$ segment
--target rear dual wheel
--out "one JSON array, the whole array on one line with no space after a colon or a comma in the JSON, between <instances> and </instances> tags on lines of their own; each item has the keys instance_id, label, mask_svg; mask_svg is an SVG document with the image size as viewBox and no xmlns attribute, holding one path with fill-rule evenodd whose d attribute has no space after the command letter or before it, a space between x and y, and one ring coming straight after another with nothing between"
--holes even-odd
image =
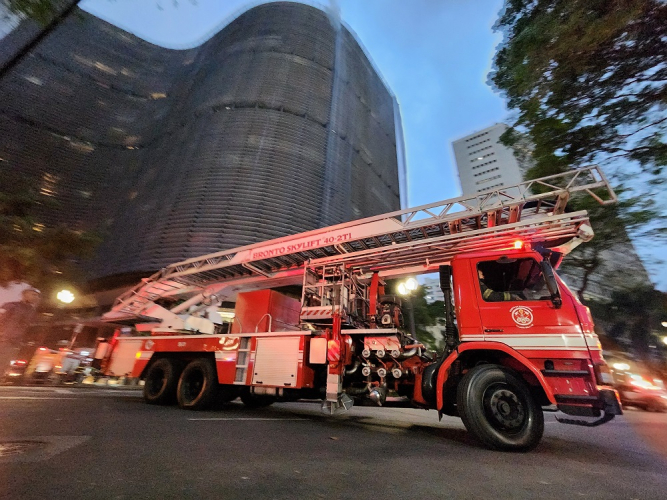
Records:
<instances>
[{"instance_id":1,"label":"rear dual wheel","mask_svg":"<svg viewBox=\"0 0 667 500\"><path fill-rule=\"evenodd\" d=\"M204 410L208 408L216 401L219 391L219 387L215 365L211 359L205 358L199 358L190 362L183 371L178 382L177 393L178 404L181 408L193 410Z\"/></svg>"},{"instance_id":2,"label":"rear dual wheel","mask_svg":"<svg viewBox=\"0 0 667 500\"><path fill-rule=\"evenodd\" d=\"M150 404L163 405L173 404L176 400L176 391L180 375L183 368L183 362L179 360L166 358L155 360L147 370L144 382L143 394L145 401Z\"/></svg>"},{"instance_id":3,"label":"rear dual wheel","mask_svg":"<svg viewBox=\"0 0 667 500\"><path fill-rule=\"evenodd\" d=\"M544 419L542 409L538 406L525 382L512 372L498 365L480 365L469 370L461 380L457 393L457 407L466 429L485 445L493 449L520 451L527 451L533 448L539 443L544 431Z\"/></svg>"}]
</instances>

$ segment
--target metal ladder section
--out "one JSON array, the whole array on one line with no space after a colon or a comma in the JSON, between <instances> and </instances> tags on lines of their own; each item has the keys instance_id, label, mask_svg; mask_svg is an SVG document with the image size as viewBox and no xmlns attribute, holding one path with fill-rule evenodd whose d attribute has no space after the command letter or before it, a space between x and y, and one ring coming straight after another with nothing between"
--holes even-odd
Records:
<instances>
[{"instance_id":1,"label":"metal ladder section","mask_svg":"<svg viewBox=\"0 0 667 500\"><path fill-rule=\"evenodd\" d=\"M371 217L187 260L166 267L116 299L111 312L138 315L151 301L176 295L180 298L202 292L208 285L232 282L237 285L247 279L265 278L269 281L280 272L303 269L308 262L345 262L355 266L364 266L372 270L425 265L445 261L457 253L505 248L517 237L529 242L553 242L575 237L580 226L588 220L585 212L565 213L565 207L572 194L579 192L587 193L602 204L615 203L616 196L599 166L591 166L564 173L523 182L516 185Z\"/></svg>"},{"instance_id":2,"label":"metal ladder section","mask_svg":"<svg viewBox=\"0 0 667 500\"><path fill-rule=\"evenodd\" d=\"M248 367L249 367L250 347L251 343L249 337L241 337L238 351L235 375L234 384L244 385L246 380Z\"/></svg>"}]
</instances>

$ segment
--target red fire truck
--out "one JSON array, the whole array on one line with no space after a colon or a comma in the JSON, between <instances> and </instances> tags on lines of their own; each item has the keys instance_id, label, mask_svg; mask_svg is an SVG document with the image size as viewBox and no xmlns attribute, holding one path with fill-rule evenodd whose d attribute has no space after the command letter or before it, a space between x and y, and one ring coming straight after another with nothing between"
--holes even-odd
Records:
<instances>
[{"instance_id":1,"label":"red fire truck","mask_svg":"<svg viewBox=\"0 0 667 500\"><path fill-rule=\"evenodd\" d=\"M215 401L241 400L251 408L304 398L321 399L324 412L346 411L354 404L403 404L461 417L467 429L483 443L494 449L529 450L538 444L544 429L543 408L557 410L574 417L560 418L561 422L591 426L600 425L622 412L588 311L554 272L563 257L578 244L593 237L586 212L565 210L571 196L588 194L604 204L615 202L615 195L599 168L594 166L509 187L381 215L183 261L163 269L117 299L106 320L133 324L140 335L116 338L106 371L119 376L123 370L144 380L144 399L151 404L177 404L192 411L207 408ZM385 291L385 280L438 272L444 297L445 336L442 352L432 353L404 328L401 299ZM222 314L221 303L235 303L233 314Z\"/></svg>"}]
</instances>

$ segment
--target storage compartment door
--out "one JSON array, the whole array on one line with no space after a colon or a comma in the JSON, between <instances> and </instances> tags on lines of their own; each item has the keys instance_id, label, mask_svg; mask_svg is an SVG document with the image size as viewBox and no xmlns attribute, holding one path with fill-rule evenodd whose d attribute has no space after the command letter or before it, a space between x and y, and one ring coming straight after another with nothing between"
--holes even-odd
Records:
<instances>
[{"instance_id":1,"label":"storage compartment door","mask_svg":"<svg viewBox=\"0 0 667 500\"><path fill-rule=\"evenodd\" d=\"M258 338L253 374L252 385L259 385L285 387L296 387L298 366L304 351L300 351L300 337L287 337L285 338Z\"/></svg>"}]
</instances>

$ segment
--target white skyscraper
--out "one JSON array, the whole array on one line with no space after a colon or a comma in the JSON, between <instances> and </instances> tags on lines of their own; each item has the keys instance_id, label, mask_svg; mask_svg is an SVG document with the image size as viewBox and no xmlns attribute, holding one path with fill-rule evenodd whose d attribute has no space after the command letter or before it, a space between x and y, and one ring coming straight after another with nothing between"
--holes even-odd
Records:
<instances>
[{"instance_id":1,"label":"white skyscraper","mask_svg":"<svg viewBox=\"0 0 667 500\"><path fill-rule=\"evenodd\" d=\"M512 149L501 144L498 140L508 127L504 124L497 124L452 142L463 195L474 194L484 191L517 184L523 181L522 169Z\"/></svg>"}]
</instances>

